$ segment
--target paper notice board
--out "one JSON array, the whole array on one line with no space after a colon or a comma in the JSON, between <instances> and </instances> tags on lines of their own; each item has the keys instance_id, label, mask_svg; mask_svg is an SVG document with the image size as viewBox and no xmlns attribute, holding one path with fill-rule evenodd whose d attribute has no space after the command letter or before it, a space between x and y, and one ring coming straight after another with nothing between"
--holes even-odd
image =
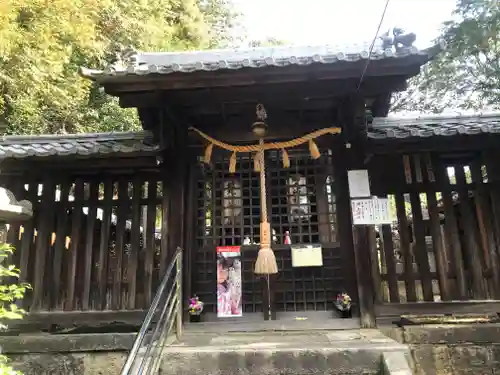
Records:
<instances>
[{"instance_id":1,"label":"paper notice board","mask_svg":"<svg viewBox=\"0 0 500 375\"><path fill-rule=\"evenodd\" d=\"M322 248L320 244L316 244L306 245L297 244L295 245L291 245L291 249L292 267L315 267L323 265Z\"/></svg>"},{"instance_id":2,"label":"paper notice board","mask_svg":"<svg viewBox=\"0 0 500 375\"><path fill-rule=\"evenodd\" d=\"M366 198L371 196L370 188L368 170L348 170L348 180L350 196L352 198Z\"/></svg>"},{"instance_id":3,"label":"paper notice board","mask_svg":"<svg viewBox=\"0 0 500 375\"><path fill-rule=\"evenodd\" d=\"M389 224L393 223L394 219L392 216L388 199L384 198L373 198L369 199L353 199L351 202L353 221L353 225L372 225Z\"/></svg>"}]
</instances>

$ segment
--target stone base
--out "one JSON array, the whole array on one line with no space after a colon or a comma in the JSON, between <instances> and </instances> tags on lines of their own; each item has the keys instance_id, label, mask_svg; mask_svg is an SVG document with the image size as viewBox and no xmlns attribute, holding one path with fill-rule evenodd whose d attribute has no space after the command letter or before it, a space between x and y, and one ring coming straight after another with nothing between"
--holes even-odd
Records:
<instances>
[{"instance_id":1,"label":"stone base","mask_svg":"<svg viewBox=\"0 0 500 375\"><path fill-rule=\"evenodd\" d=\"M418 375L434 374L439 375L492 374L500 368L500 324L469 324L457 325L433 325L411 326L400 328L390 328L382 329L383 332L400 342L409 345L411 350L414 373Z\"/></svg>"},{"instance_id":2,"label":"stone base","mask_svg":"<svg viewBox=\"0 0 500 375\"><path fill-rule=\"evenodd\" d=\"M25 375L37 375L41 374L60 375L119 375L127 357L127 352L81 352L79 353L48 353L38 354L8 355L12 360L12 365L15 369L20 371Z\"/></svg>"},{"instance_id":3,"label":"stone base","mask_svg":"<svg viewBox=\"0 0 500 375\"><path fill-rule=\"evenodd\" d=\"M181 342L172 342L165 347L159 374L170 375L191 374L220 375L269 375L273 374L291 375L328 374L332 375L397 373L403 375L408 374L402 371L401 364L409 353L406 346L398 343L375 330L343 330L338 331L280 332L206 334L194 333L187 333ZM133 334L84 334L82 335L60 335L1 337L0 343L11 358L15 367L26 375L48 374L55 375L119 375L128 354L124 347L132 347ZM391 368L396 368L397 372L387 371ZM33 354L29 352L41 352Z\"/></svg>"},{"instance_id":4,"label":"stone base","mask_svg":"<svg viewBox=\"0 0 500 375\"><path fill-rule=\"evenodd\" d=\"M162 374L188 375L201 373L209 375L221 374L232 375L269 375L273 374L292 375L326 374L331 375L364 374L380 374L384 365L384 357L390 353L397 353L405 361L409 353L408 348L383 335L378 330L347 330L341 331L277 332L256 333L186 334L182 342L165 348ZM399 374L410 375L398 368ZM388 366L392 369L395 365L388 362Z\"/></svg>"}]
</instances>

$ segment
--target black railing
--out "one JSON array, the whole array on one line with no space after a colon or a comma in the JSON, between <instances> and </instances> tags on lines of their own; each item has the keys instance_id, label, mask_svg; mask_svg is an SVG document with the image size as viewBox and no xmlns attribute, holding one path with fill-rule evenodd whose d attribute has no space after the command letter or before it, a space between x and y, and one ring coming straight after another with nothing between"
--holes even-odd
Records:
<instances>
[{"instance_id":1,"label":"black railing","mask_svg":"<svg viewBox=\"0 0 500 375\"><path fill-rule=\"evenodd\" d=\"M165 274L148 311L121 373L121 375L142 375L157 374L161 359L162 352L171 333L174 323L176 323L176 334L179 339L182 333L182 249L178 248Z\"/></svg>"}]
</instances>

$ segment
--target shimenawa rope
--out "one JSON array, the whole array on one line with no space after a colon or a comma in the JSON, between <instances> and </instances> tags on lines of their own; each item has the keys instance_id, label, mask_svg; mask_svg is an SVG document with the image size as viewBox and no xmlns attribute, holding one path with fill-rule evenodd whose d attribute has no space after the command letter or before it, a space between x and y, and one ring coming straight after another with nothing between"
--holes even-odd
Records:
<instances>
[{"instance_id":1,"label":"shimenawa rope","mask_svg":"<svg viewBox=\"0 0 500 375\"><path fill-rule=\"evenodd\" d=\"M281 150L283 164L286 169L290 166L290 161L286 149L298 146L307 142L309 143L309 149L312 157L316 159L320 157L320 153L314 139L327 134L337 134L341 132L341 129L336 127L320 129L298 138L289 141L264 143L262 137L259 141L259 144L249 145L231 145L213 138L201 131L193 127L189 129L194 131L209 142L205 151L204 162L209 164L214 145L232 152L229 164L229 172L234 173L236 169L236 164L237 160L236 153L241 152L256 152L254 159L254 170L260 173L261 214L260 235L260 247L255 266L255 273L267 275L278 273L278 269L275 255L271 248L271 229L267 217L267 200L265 169L265 161L264 154L265 150ZM267 280L268 284L269 289L269 280Z\"/></svg>"}]
</instances>

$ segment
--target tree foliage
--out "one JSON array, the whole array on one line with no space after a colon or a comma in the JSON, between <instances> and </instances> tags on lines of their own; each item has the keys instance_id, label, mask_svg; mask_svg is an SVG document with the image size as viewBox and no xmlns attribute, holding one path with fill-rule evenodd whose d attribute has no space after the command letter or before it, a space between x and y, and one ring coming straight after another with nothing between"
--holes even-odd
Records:
<instances>
[{"instance_id":1,"label":"tree foliage","mask_svg":"<svg viewBox=\"0 0 500 375\"><path fill-rule=\"evenodd\" d=\"M446 41L447 47L438 57L423 68L421 74L412 80L408 91L394 96L393 111L410 110L438 113L446 109L463 109L467 110L500 109L500 2L496 0L458 0L451 20L444 23L442 33L439 39Z\"/></svg>"},{"instance_id":2,"label":"tree foliage","mask_svg":"<svg viewBox=\"0 0 500 375\"><path fill-rule=\"evenodd\" d=\"M78 74L80 66L102 67L120 51L126 48L141 50L162 51L201 49L215 46L230 40L230 27L238 20L229 0L1 0L0 5L0 126L7 126L7 133L22 134L89 132L136 129L138 125L136 111L120 109L115 99L107 96Z\"/></svg>"},{"instance_id":3,"label":"tree foliage","mask_svg":"<svg viewBox=\"0 0 500 375\"><path fill-rule=\"evenodd\" d=\"M16 306L15 301L22 299L26 291L30 286L25 283L18 284L10 281L19 279L19 271L14 265L6 264L13 251L12 247L6 244L1 244L0 247L0 330L4 330L7 328L6 321L11 320L21 319L26 312ZM0 375L20 375L20 373L16 371L9 365L7 357L0 355Z\"/></svg>"}]
</instances>

